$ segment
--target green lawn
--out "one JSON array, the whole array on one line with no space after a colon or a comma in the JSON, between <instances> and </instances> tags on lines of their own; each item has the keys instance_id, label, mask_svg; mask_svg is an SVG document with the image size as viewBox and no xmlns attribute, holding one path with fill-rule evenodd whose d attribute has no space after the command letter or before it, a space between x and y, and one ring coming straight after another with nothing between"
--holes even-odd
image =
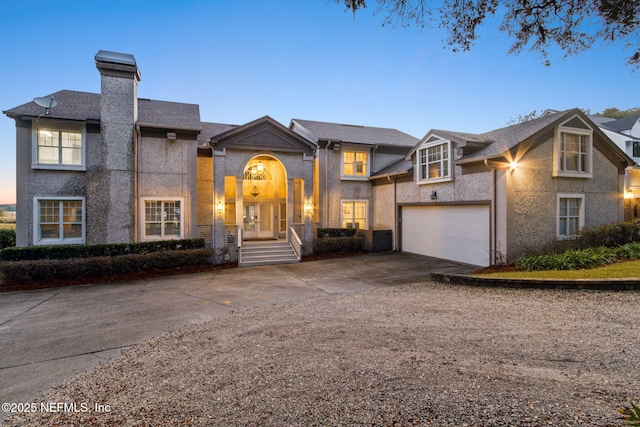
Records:
<instances>
[{"instance_id":1,"label":"green lawn","mask_svg":"<svg viewBox=\"0 0 640 427\"><path fill-rule=\"evenodd\" d=\"M0 223L0 229L14 229L16 228L16 224L14 223Z\"/></svg>"},{"instance_id":2,"label":"green lawn","mask_svg":"<svg viewBox=\"0 0 640 427\"><path fill-rule=\"evenodd\" d=\"M502 272L487 274L479 274L478 277L490 277L513 278L521 279L530 278L563 279L595 279L618 278L640 278L640 261L627 261L615 263L604 267L591 269L573 270L555 270L527 272Z\"/></svg>"}]
</instances>

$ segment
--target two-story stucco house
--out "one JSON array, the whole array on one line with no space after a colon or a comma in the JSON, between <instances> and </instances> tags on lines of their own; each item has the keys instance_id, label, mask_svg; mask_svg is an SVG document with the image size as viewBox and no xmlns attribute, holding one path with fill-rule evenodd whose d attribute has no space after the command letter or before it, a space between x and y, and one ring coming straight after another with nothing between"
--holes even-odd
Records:
<instances>
[{"instance_id":1,"label":"two-story stucco house","mask_svg":"<svg viewBox=\"0 0 640 427\"><path fill-rule=\"evenodd\" d=\"M3 112L16 122L18 197L17 245L36 245L133 242L159 239L205 237L216 248L236 247L249 240L287 240L297 247L297 258L311 250L314 226L368 228L373 204L369 176L406 155L418 139L397 130L297 120L287 127L267 116L242 125L219 124L201 121L198 105L142 99L136 95L141 75L133 55L101 51L94 58L101 77L101 94L64 90L54 93L55 107L46 110L33 101Z\"/></svg>"},{"instance_id":2,"label":"two-story stucco house","mask_svg":"<svg viewBox=\"0 0 640 427\"><path fill-rule=\"evenodd\" d=\"M50 95L51 109L33 101L3 112L16 122L17 176L17 242L18 246L133 242L165 239L203 237L218 253L245 266L265 262L289 262L311 252L315 227L357 228L367 230L392 230L393 249L482 265L508 258L553 241L571 238L580 228L623 220L624 171L634 162L578 109L549 115L533 121L478 135L432 130L420 140L398 130L294 119L286 126L267 116L239 126L201 121L199 105L143 99L136 95L141 75L133 55L101 51L94 58L101 80L100 94L63 90ZM276 242L277 248L251 242ZM266 259L256 251L273 251Z\"/></svg>"}]
</instances>

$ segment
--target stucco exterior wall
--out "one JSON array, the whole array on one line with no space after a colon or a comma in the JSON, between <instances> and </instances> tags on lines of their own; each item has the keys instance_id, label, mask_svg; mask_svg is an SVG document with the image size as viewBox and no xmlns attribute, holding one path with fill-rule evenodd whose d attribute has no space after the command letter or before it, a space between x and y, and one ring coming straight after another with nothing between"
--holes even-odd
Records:
<instances>
[{"instance_id":1,"label":"stucco exterior wall","mask_svg":"<svg viewBox=\"0 0 640 427\"><path fill-rule=\"evenodd\" d=\"M484 201L493 199L493 176L491 171L488 171L462 175L462 169L457 166L454 169L454 179L450 181L430 184L418 184L414 175L412 182L404 182L398 183L397 190L397 202L400 204L420 204L450 202ZM436 200L432 199L432 192L436 192Z\"/></svg>"},{"instance_id":2,"label":"stucco exterior wall","mask_svg":"<svg viewBox=\"0 0 640 427\"><path fill-rule=\"evenodd\" d=\"M213 224L214 207L213 196L213 161L212 157L199 156L197 159L197 164L196 168L197 172L197 189L196 193L197 201L197 223L201 225L209 225Z\"/></svg>"},{"instance_id":3,"label":"stucco exterior wall","mask_svg":"<svg viewBox=\"0 0 640 427\"><path fill-rule=\"evenodd\" d=\"M17 190L17 209L16 216L20 218L17 224L16 234L17 246L26 246L34 244L34 197L58 197L62 198L77 197L83 197L87 207L91 204L97 195L90 190L96 187L95 182L100 176L102 154L99 129L95 126L88 131L80 124L71 125L79 130L84 128L86 153L85 160L86 171L71 171L56 169L32 169L33 157L33 146L35 142L35 130L38 126L42 128L56 129L69 127L69 123L50 121L43 119L37 123L21 122L17 128L16 146L17 158L17 183L29 183L29 185L21 185ZM85 214L86 228L85 243L94 243L99 241L96 231L97 219L89 213L87 208Z\"/></svg>"},{"instance_id":4,"label":"stucco exterior wall","mask_svg":"<svg viewBox=\"0 0 640 427\"><path fill-rule=\"evenodd\" d=\"M184 204L182 214L184 238L197 237L197 200L195 199L197 184L196 164L197 160L197 146L195 140L169 140L165 138L149 137L142 136L138 143L138 195L139 199L148 198L165 198L182 199ZM141 203L138 218L142 215L143 206Z\"/></svg>"},{"instance_id":5,"label":"stucco exterior wall","mask_svg":"<svg viewBox=\"0 0 640 427\"><path fill-rule=\"evenodd\" d=\"M371 224L373 229L380 230L395 230L395 223L394 188L394 184L388 181L377 183L372 188L372 198L373 200Z\"/></svg>"},{"instance_id":6,"label":"stucco exterior wall","mask_svg":"<svg viewBox=\"0 0 640 427\"><path fill-rule=\"evenodd\" d=\"M607 159L601 152L594 148L593 153L593 178L565 178L552 176L553 140L550 139L528 152L515 170L506 174L510 193L508 220L510 239L508 246L509 259L514 259L528 252L533 252L545 246L557 244L558 194L573 194L584 195L585 210L584 215L584 227L591 227L624 220L620 214L622 203L622 181L616 166Z\"/></svg>"},{"instance_id":7,"label":"stucco exterior wall","mask_svg":"<svg viewBox=\"0 0 640 427\"><path fill-rule=\"evenodd\" d=\"M328 201L327 214L328 224L323 227L339 228L342 227L342 200L366 200L368 203L368 208L369 228L371 228L372 210L372 191L370 182L366 180L341 179L341 160L342 152L338 150L329 150L327 154L327 192L326 196Z\"/></svg>"}]
</instances>

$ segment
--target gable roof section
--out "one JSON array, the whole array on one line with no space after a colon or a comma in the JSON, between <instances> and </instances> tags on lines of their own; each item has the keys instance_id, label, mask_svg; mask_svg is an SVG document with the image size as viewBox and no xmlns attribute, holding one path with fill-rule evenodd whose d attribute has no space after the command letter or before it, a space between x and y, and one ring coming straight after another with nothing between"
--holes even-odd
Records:
<instances>
[{"instance_id":1,"label":"gable roof section","mask_svg":"<svg viewBox=\"0 0 640 427\"><path fill-rule=\"evenodd\" d=\"M465 148L478 149L484 147L493 142L493 141L481 135L460 132L432 129L410 150L406 156L406 159L409 160L414 152L418 150L423 144L439 140L450 140L456 143L457 148Z\"/></svg>"},{"instance_id":2,"label":"gable roof section","mask_svg":"<svg viewBox=\"0 0 640 427\"><path fill-rule=\"evenodd\" d=\"M592 129L594 134L594 145L613 162L623 167L632 166L635 162L625 153L594 123L578 108L547 115L540 118L492 131L478 135L492 142L484 148L464 156L457 160L456 164L465 164L504 157L508 154L511 158L518 158L516 152L525 153L543 139L559 125L574 117L578 117Z\"/></svg>"},{"instance_id":3,"label":"gable roof section","mask_svg":"<svg viewBox=\"0 0 640 427\"><path fill-rule=\"evenodd\" d=\"M236 125L205 122L201 122L202 130L198 137L198 147L209 147L209 141L216 136L235 128L239 126Z\"/></svg>"},{"instance_id":4,"label":"gable roof section","mask_svg":"<svg viewBox=\"0 0 640 427\"><path fill-rule=\"evenodd\" d=\"M411 174L413 170L413 161L402 159L395 162L379 171L374 175L373 175L368 179L372 180L408 174Z\"/></svg>"},{"instance_id":5,"label":"gable roof section","mask_svg":"<svg viewBox=\"0 0 640 427\"><path fill-rule=\"evenodd\" d=\"M146 127L195 131L201 131L199 107L197 104L190 104L144 99L138 99L138 125ZM99 121L101 115L100 94L66 90L62 90L49 95L55 98L57 102L56 107L50 109L47 118L51 119L81 121ZM44 113L44 109L33 102L33 101L3 112L11 118L31 118L38 117Z\"/></svg>"},{"instance_id":6,"label":"gable roof section","mask_svg":"<svg viewBox=\"0 0 640 427\"><path fill-rule=\"evenodd\" d=\"M306 138L314 142L323 141L372 145L380 145L412 147L419 139L395 129L353 125L324 122L298 119L292 119L290 127L294 131L299 132Z\"/></svg>"},{"instance_id":7,"label":"gable roof section","mask_svg":"<svg viewBox=\"0 0 640 427\"><path fill-rule=\"evenodd\" d=\"M234 127L210 138L210 143L216 150L230 148L252 150L265 150L291 152L302 152L311 156L318 145L294 132L268 116L265 116L243 125Z\"/></svg>"}]
</instances>

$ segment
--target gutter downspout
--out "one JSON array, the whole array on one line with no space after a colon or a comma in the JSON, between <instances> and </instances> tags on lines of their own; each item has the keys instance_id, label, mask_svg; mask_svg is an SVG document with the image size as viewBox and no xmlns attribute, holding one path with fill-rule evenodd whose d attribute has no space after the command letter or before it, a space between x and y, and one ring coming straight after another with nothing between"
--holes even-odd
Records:
<instances>
[{"instance_id":1,"label":"gutter downspout","mask_svg":"<svg viewBox=\"0 0 640 427\"><path fill-rule=\"evenodd\" d=\"M484 159L484 163L486 167L492 170L492 174L493 178L492 183L492 199L493 197L492 206L492 216L493 216L491 224L492 232L491 230L490 257L491 264L495 264L496 259L497 243L497 169L489 164L488 159Z\"/></svg>"},{"instance_id":2,"label":"gutter downspout","mask_svg":"<svg viewBox=\"0 0 640 427\"><path fill-rule=\"evenodd\" d=\"M139 200L140 196L139 191L141 176L141 169L140 165L141 161L141 151L139 145L141 138L141 128L138 124L135 127L135 136L134 147L136 151L135 156L136 162L135 166L136 174L136 179L134 191L135 197L134 206L136 207L136 211L135 215L136 219L136 226L134 230L134 235L135 241L140 241L140 237L142 233L141 224L141 219L142 211L139 205Z\"/></svg>"},{"instance_id":3,"label":"gutter downspout","mask_svg":"<svg viewBox=\"0 0 640 427\"><path fill-rule=\"evenodd\" d=\"M392 229L393 237L393 244L392 251L397 251L397 234L398 214L397 199L397 195L396 191L397 189L397 181L390 176L387 176L387 180L393 184L393 202L394 212L393 231Z\"/></svg>"}]
</instances>

